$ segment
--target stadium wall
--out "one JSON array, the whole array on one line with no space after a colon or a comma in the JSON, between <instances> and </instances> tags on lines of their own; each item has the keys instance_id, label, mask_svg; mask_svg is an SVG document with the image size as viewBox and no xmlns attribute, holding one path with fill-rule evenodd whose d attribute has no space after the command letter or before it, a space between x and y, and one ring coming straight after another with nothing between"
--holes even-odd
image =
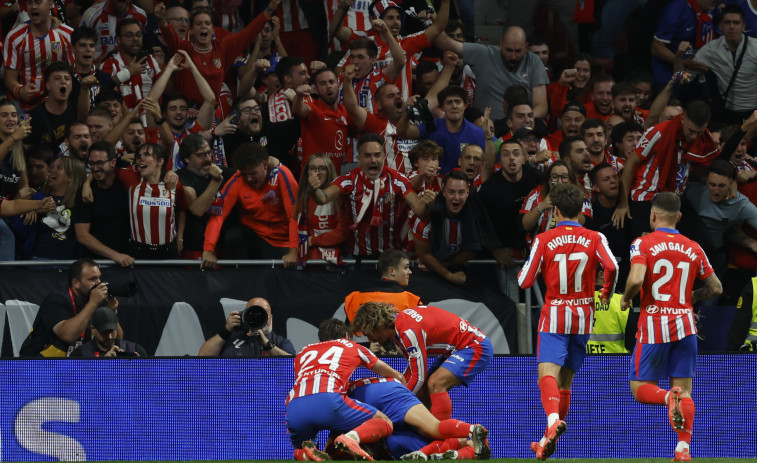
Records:
<instances>
[{"instance_id":1,"label":"stadium wall","mask_svg":"<svg viewBox=\"0 0 757 463\"><path fill-rule=\"evenodd\" d=\"M220 460L291 459L292 451L286 435L284 401L293 381L292 359L230 359L158 358L152 359L69 360L0 360L0 461L169 460ZM627 382L629 356L590 356L576 378L568 419L568 432L561 438L555 458L636 458L671 457L676 438L669 426L666 408L638 404L633 400ZM493 457L531 458L530 442L541 435L546 421L539 401L535 360L533 356L497 356L487 370L468 388L455 388L452 395L455 418L484 424L489 430ZM700 355L694 386L696 413L692 451L693 457L757 458L757 436L749 426L757 411L754 375L757 370L757 354L715 355ZM386 360L396 368L404 368L404 359L392 358Z\"/></svg>"}]
</instances>

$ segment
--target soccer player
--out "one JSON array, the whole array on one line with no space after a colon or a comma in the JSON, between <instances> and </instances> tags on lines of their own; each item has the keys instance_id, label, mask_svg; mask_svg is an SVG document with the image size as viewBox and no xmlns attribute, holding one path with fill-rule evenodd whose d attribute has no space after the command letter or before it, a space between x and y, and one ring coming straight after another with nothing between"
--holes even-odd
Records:
<instances>
[{"instance_id":1,"label":"soccer player","mask_svg":"<svg viewBox=\"0 0 757 463\"><path fill-rule=\"evenodd\" d=\"M546 285L546 292L539 324L539 334L537 351L539 383L541 399L548 421L546 432L540 441L530 444L538 460L544 460L554 453L558 437L567 430L565 419L569 407L573 377L582 365L593 322L595 276L598 262L604 267L605 282L602 292L602 303L607 303L614 289L617 275L617 265L604 235L584 228L578 222L585 196L583 189L573 184L559 184L554 186L550 194L557 223L556 227L536 236L529 257L518 276L518 283L523 288L531 288L541 269Z\"/></svg>"},{"instance_id":2,"label":"soccer player","mask_svg":"<svg viewBox=\"0 0 757 463\"><path fill-rule=\"evenodd\" d=\"M350 399L346 395L349 378L357 367L363 366L382 376L405 382L401 374L379 359L366 348L349 340L349 327L341 320L331 319L320 323L318 335L321 342L306 346L296 357L294 363L296 379L287 399L286 422L292 444L295 448L294 455L296 460L305 461L309 460L320 461L324 458L311 441L321 429L329 429L347 432L334 439L337 448L356 457L372 461L372 457L359 447L361 442L374 442L391 434L392 424L389 418L373 406Z\"/></svg>"},{"instance_id":3,"label":"soccer player","mask_svg":"<svg viewBox=\"0 0 757 463\"><path fill-rule=\"evenodd\" d=\"M697 353L697 343L693 304L698 301L710 299L722 293L722 286L700 245L682 235L674 228L681 217L681 201L675 193L663 192L656 195L651 201L650 226L654 232L633 241L630 252L631 267L621 305L625 309L631 306L631 299L641 290L641 311L630 370L630 387L635 398L639 403L667 405L670 423L679 438L673 461L690 461L690 446L695 408L691 393ZM658 380L670 378L671 390L666 391L658 387ZM695 277L704 281L703 287L692 292Z\"/></svg>"},{"instance_id":4,"label":"soccer player","mask_svg":"<svg viewBox=\"0 0 757 463\"><path fill-rule=\"evenodd\" d=\"M357 311L352 326L354 332L361 332L371 341L383 344L390 339L394 341L408 361L408 368L405 372L408 389L417 394L426 382L431 401L431 412L439 421L451 418L452 404L448 392L452 387L462 384L468 385L476 375L485 370L493 356L493 347L490 340L477 328L454 314L433 306L419 306L406 309L398 314L392 305L384 303L368 302ZM429 355L439 355L427 380L427 356Z\"/></svg>"},{"instance_id":5,"label":"soccer player","mask_svg":"<svg viewBox=\"0 0 757 463\"><path fill-rule=\"evenodd\" d=\"M372 405L383 411L391 420L394 426L408 425L426 437L434 439L444 439L444 441L424 442L412 433L401 432L401 435L387 437L387 443L390 451L395 458L402 456L402 459L427 459L428 455L459 449L460 444L452 441L472 439L473 447L469 450L461 450L462 454L470 459L488 459L491 453L486 440L487 430L479 424L473 425L455 419L437 420L414 394L401 383L391 379L379 378L364 378L353 382L349 386L348 397ZM416 454L412 456L406 454L414 451L420 452L423 456Z\"/></svg>"}]
</instances>

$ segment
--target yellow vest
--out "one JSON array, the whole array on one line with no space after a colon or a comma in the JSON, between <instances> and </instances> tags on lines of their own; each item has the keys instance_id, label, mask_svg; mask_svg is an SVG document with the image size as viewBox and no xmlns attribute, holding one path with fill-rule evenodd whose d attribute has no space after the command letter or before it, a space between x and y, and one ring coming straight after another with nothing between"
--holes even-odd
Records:
<instances>
[{"instance_id":1,"label":"yellow vest","mask_svg":"<svg viewBox=\"0 0 757 463\"><path fill-rule=\"evenodd\" d=\"M757 276L751 279L753 289L752 304L752 317L749 330L744 341L745 345L749 344L752 348L747 350L755 350L757 347ZM736 308L741 310L742 300L740 297ZM745 347L741 348L745 350Z\"/></svg>"},{"instance_id":2,"label":"yellow vest","mask_svg":"<svg viewBox=\"0 0 757 463\"><path fill-rule=\"evenodd\" d=\"M601 303L601 291L595 291L595 298L594 323L591 336L586 348L588 354L623 353L629 353L625 346L625 333L626 325L628 320L629 310L622 311L620 304L622 297L620 294L613 294L608 306Z\"/></svg>"}]
</instances>

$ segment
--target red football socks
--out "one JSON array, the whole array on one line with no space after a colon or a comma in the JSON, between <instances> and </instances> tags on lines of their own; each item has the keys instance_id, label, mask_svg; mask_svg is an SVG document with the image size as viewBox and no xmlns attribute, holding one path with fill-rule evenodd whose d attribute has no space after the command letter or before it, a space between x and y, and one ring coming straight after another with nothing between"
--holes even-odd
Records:
<instances>
[{"instance_id":1,"label":"red football socks","mask_svg":"<svg viewBox=\"0 0 757 463\"><path fill-rule=\"evenodd\" d=\"M425 446L420 449L421 452L427 455L446 452L448 450L457 450L460 446L458 438L450 438L443 440L436 440Z\"/></svg>"},{"instance_id":2,"label":"red football socks","mask_svg":"<svg viewBox=\"0 0 757 463\"><path fill-rule=\"evenodd\" d=\"M638 402L645 404L649 404L666 405L666 395L669 391L664 390L653 384L644 384L637 389L636 396Z\"/></svg>"},{"instance_id":3,"label":"red football socks","mask_svg":"<svg viewBox=\"0 0 757 463\"><path fill-rule=\"evenodd\" d=\"M461 421L453 419L447 419L440 422L438 428L439 435L443 438L468 438L470 433L471 425Z\"/></svg>"},{"instance_id":4,"label":"red football socks","mask_svg":"<svg viewBox=\"0 0 757 463\"><path fill-rule=\"evenodd\" d=\"M571 396L571 390L560 390L559 393L560 400L559 405L559 416L560 420L565 420L569 409Z\"/></svg>"},{"instance_id":5,"label":"red football socks","mask_svg":"<svg viewBox=\"0 0 757 463\"><path fill-rule=\"evenodd\" d=\"M451 417L452 405L448 392L430 393L431 407L431 412L438 420L443 421Z\"/></svg>"},{"instance_id":6,"label":"red football socks","mask_svg":"<svg viewBox=\"0 0 757 463\"><path fill-rule=\"evenodd\" d=\"M358 434L361 443L368 443L375 442L391 434L393 430L389 422L379 418L371 418L353 430Z\"/></svg>"},{"instance_id":7,"label":"red football socks","mask_svg":"<svg viewBox=\"0 0 757 463\"><path fill-rule=\"evenodd\" d=\"M544 376L538 383L541 394L541 401L546 414L548 416L554 413L559 415L560 401L560 395L556 380L553 376Z\"/></svg>"},{"instance_id":8,"label":"red football socks","mask_svg":"<svg viewBox=\"0 0 757 463\"><path fill-rule=\"evenodd\" d=\"M471 446L468 446L458 450L458 459L461 460L472 460L476 459L475 453L475 449Z\"/></svg>"},{"instance_id":9,"label":"red football socks","mask_svg":"<svg viewBox=\"0 0 757 463\"><path fill-rule=\"evenodd\" d=\"M695 412L695 405L693 399L689 397L685 397L681 399L681 409L684 420L684 429L677 431L679 441L683 441L690 445L690 443L693 431L693 424Z\"/></svg>"}]
</instances>

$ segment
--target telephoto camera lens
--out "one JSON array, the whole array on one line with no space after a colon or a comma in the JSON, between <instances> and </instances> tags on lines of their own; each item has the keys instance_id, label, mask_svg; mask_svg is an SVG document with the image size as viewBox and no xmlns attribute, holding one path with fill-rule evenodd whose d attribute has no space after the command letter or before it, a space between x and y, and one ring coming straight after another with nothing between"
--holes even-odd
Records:
<instances>
[{"instance_id":1,"label":"telephoto camera lens","mask_svg":"<svg viewBox=\"0 0 757 463\"><path fill-rule=\"evenodd\" d=\"M248 330L259 330L266 326L268 322L268 313L264 308L258 305L254 305L248 308L247 308L240 314L242 326L243 329Z\"/></svg>"}]
</instances>

